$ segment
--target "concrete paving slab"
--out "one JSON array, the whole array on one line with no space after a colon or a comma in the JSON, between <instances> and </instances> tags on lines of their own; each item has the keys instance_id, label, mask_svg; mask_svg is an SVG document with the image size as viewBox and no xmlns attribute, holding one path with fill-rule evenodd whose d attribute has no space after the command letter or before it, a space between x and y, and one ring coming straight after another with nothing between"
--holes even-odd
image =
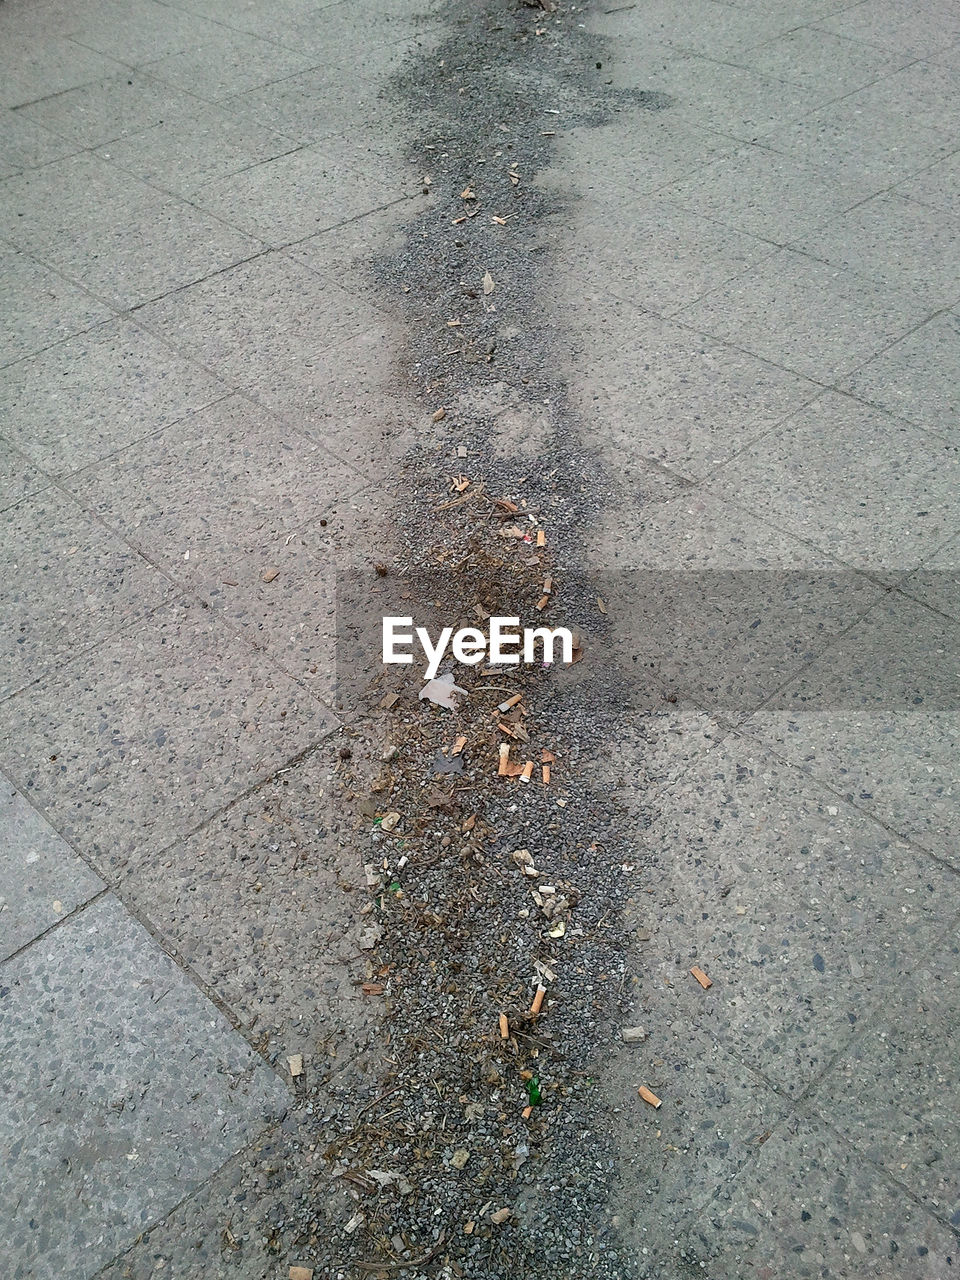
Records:
<instances>
[{"instance_id":1,"label":"concrete paving slab","mask_svg":"<svg viewBox=\"0 0 960 1280\"><path fill-rule=\"evenodd\" d=\"M0 385L0 409L7 438L48 475L64 476L108 457L137 440L162 429L227 395L229 389L204 369L179 354L134 323L118 320L100 325L77 338L60 343L8 369Z\"/></svg>"},{"instance_id":2,"label":"concrete paving slab","mask_svg":"<svg viewBox=\"0 0 960 1280\"><path fill-rule=\"evenodd\" d=\"M122 69L118 62L61 35L49 32L40 35L19 30L19 17L8 24L4 14L3 27L4 68L9 67L0 90L0 107L18 107L118 73Z\"/></svg>"},{"instance_id":3,"label":"concrete paving slab","mask_svg":"<svg viewBox=\"0 0 960 1280\"><path fill-rule=\"evenodd\" d=\"M717 1199L683 1241L685 1260L711 1275L765 1280L776 1275L837 1274L856 1280L882 1276L886 1280L939 1280L950 1273L956 1258L956 1235L940 1220L921 1209L899 1184L888 1180L820 1122L811 1118L798 1118L777 1129L762 1147L755 1163L722 1189Z\"/></svg>"},{"instance_id":4,"label":"concrete paving slab","mask_svg":"<svg viewBox=\"0 0 960 1280\"><path fill-rule=\"evenodd\" d=\"M813 234L799 241L796 247L835 266L854 271L891 289L916 295L933 310L960 303L960 218L951 217L941 210L933 210L905 197L887 194L876 197L839 216ZM895 254L890 253L891 244L898 246Z\"/></svg>"},{"instance_id":5,"label":"concrete paving slab","mask_svg":"<svg viewBox=\"0 0 960 1280\"><path fill-rule=\"evenodd\" d=\"M311 66L313 59L305 54L243 32L218 27L212 30L204 43L143 64L142 69L151 76L208 102L218 102L272 82L286 79Z\"/></svg>"},{"instance_id":6,"label":"concrete paving slab","mask_svg":"<svg viewBox=\"0 0 960 1280\"><path fill-rule=\"evenodd\" d=\"M644 112L640 127L612 124L600 131L574 128L565 130L557 143L560 165L568 155L581 171L581 190L585 192L598 188L618 194L622 202L631 202L638 196L653 194L714 161L721 162L739 150L736 142L713 132L675 121L665 112Z\"/></svg>"},{"instance_id":7,"label":"concrete paving slab","mask_svg":"<svg viewBox=\"0 0 960 1280\"><path fill-rule=\"evenodd\" d=\"M844 178L872 188L872 195L949 156L957 147L956 134L945 127L922 125L907 114L884 111L861 102L858 92L832 103L801 120L792 122L760 138L759 144L790 155L805 163L829 166Z\"/></svg>"},{"instance_id":8,"label":"concrete paving slab","mask_svg":"<svg viewBox=\"0 0 960 1280\"><path fill-rule=\"evenodd\" d=\"M682 325L633 313L610 342L586 325L582 307L577 310L583 338L573 393L586 422L602 420L612 448L626 465L639 454L694 480L710 476L734 455L816 397L821 389L806 379ZM576 284L571 294L580 296Z\"/></svg>"},{"instance_id":9,"label":"concrete paving slab","mask_svg":"<svg viewBox=\"0 0 960 1280\"><path fill-rule=\"evenodd\" d=\"M3 234L117 307L131 307L221 270L262 251L262 243L178 199L158 197L157 190L86 152L9 180L3 186Z\"/></svg>"},{"instance_id":10,"label":"concrete paving slab","mask_svg":"<svg viewBox=\"0 0 960 1280\"><path fill-rule=\"evenodd\" d=\"M810 542L851 565L883 574L916 567L960 528L960 453L957 446L850 398L828 392L738 456L709 485L714 494ZM827 451L817 445L828 437L832 443Z\"/></svg>"},{"instance_id":11,"label":"concrete paving slab","mask_svg":"<svg viewBox=\"0 0 960 1280\"><path fill-rule=\"evenodd\" d=\"M856 204L869 193L861 181L845 179L823 164L808 164L763 147L739 148L733 155L721 158L662 191L661 198L733 228L778 244L785 244Z\"/></svg>"},{"instance_id":12,"label":"concrete paving slab","mask_svg":"<svg viewBox=\"0 0 960 1280\"><path fill-rule=\"evenodd\" d=\"M890 49L883 49L815 27L801 26L780 37L738 55L737 61L756 71L783 81L788 81L813 91L820 90L835 98L855 91L905 65L912 59L910 54ZM835 7L846 8L844 3Z\"/></svg>"},{"instance_id":13,"label":"concrete paving slab","mask_svg":"<svg viewBox=\"0 0 960 1280\"><path fill-rule=\"evenodd\" d=\"M960 411L960 312L950 311L935 316L840 381L839 386L857 396L952 442L956 440L956 428Z\"/></svg>"},{"instance_id":14,"label":"concrete paving slab","mask_svg":"<svg viewBox=\"0 0 960 1280\"><path fill-rule=\"evenodd\" d=\"M897 832L954 866L960 866L956 836L960 798L956 767L957 753L958 645L960 641L957 624L908 599L893 595L840 639L779 695L777 707L757 712L743 729Z\"/></svg>"},{"instance_id":15,"label":"concrete paving slab","mask_svg":"<svg viewBox=\"0 0 960 1280\"><path fill-rule=\"evenodd\" d=\"M267 375L275 375L282 384L290 367L305 356L310 358L382 320L379 313L330 282L278 253L267 253L234 269L218 273L192 287L178 291L138 310L137 321L188 358L199 361L235 387L252 388Z\"/></svg>"},{"instance_id":16,"label":"concrete paving slab","mask_svg":"<svg viewBox=\"0 0 960 1280\"><path fill-rule=\"evenodd\" d=\"M960 621L960 536L952 539L934 555L925 560L923 566L900 580L899 590L935 610L956 621Z\"/></svg>"},{"instance_id":17,"label":"concrete paving slab","mask_svg":"<svg viewBox=\"0 0 960 1280\"><path fill-rule=\"evenodd\" d=\"M5 782L0 784L0 879L3 887L0 893L0 961L5 960L103 890L104 884L18 791Z\"/></svg>"},{"instance_id":18,"label":"concrete paving slab","mask_svg":"<svg viewBox=\"0 0 960 1280\"><path fill-rule=\"evenodd\" d=\"M654 0L649 4L645 4L638 15L625 14L626 26L640 30L653 39L685 51L716 57L727 57L771 39L797 25L797 20L788 12L754 7L733 9L733 13L724 11L731 8L708 0L699 0L692 6L686 6L678 0ZM616 32L624 18L614 11L608 24L594 19L594 30Z\"/></svg>"},{"instance_id":19,"label":"concrete paving slab","mask_svg":"<svg viewBox=\"0 0 960 1280\"><path fill-rule=\"evenodd\" d=\"M817 25L846 37L884 48L907 52L916 58L924 58L960 38L960 19L946 0L935 0L907 17L895 0L869 0L862 5L852 6L842 12L820 19Z\"/></svg>"},{"instance_id":20,"label":"concrete paving slab","mask_svg":"<svg viewBox=\"0 0 960 1280\"><path fill-rule=\"evenodd\" d=\"M916 973L909 975L901 988L888 992L881 1015L854 1043L815 1093L818 1114L859 1152L899 1183L909 1185L931 1213L954 1226L960 1225L960 1200L957 1153L960 1148L960 1088L955 1069L955 1030L960 1012L960 939L953 928L941 947L933 950Z\"/></svg>"},{"instance_id":21,"label":"concrete paving slab","mask_svg":"<svg viewBox=\"0 0 960 1280\"><path fill-rule=\"evenodd\" d=\"M896 193L951 214L960 204L960 149L908 177L894 189Z\"/></svg>"},{"instance_id":22,"label":"concrete paving slab","mask_svg":"<svg viewBox=\"0 0 960 1280\"><path fill-rule=\"evenodd\" d=\"M21 452L6 441L0 439L0 512L47 487L50 482L48 477L35 468Z\"/></svg>"},{"instance_id":23,"label":"concrete paving slab","mask_svg":"<svg viewBox=\"0 0 960 1280\"><path fill-rule=\"evenodd\" d=\"M136 853L162 850L326 735L333 725L326 708L279 670L252 662L247 645L213 621L199 605L177 604L165 607L138 626L108 640L98 650L64 665L39 688L0 703L0 728L9 744L4 763L13 782L36 803L71 843L108 875Z\"/></svg>"},{"instance_id":24,"label":"concrete paving slab","mask_svg":"<svg viewBox=\"0 0 960 1280\"><path fill-rule=\"evenodd\" d=\"M648 1037L642 1044L626 1046L617 1051L608 1076L609 1096L619 1128L622 1161L628 1185L641 1188L641 1194L621 1194L614 1205L620 1225L637 1243L636 1253L642 1265L645 1253L654 1255L659 1266L665 1262L661 1250L689 1227L712 1198L714 1187L730 1180L756 1154L757 1144L787 1117L788 1103L706 1033L672 1025L648 1025ZM655 1112L636 1095L641 1083L662 1099L663 1106Z\"/></svg>"},{"instance_id":25,"label":"concrete paving slab","mask_svg":"<svg viewBox=\"0 0 960 1280\"><path fill-rule=\"evenodd\" d=\"M5 1171L3 1188L4 1250L10 1275L48 1280L68 1274L80 1280L93 1276L127 1241L165 1213L264 1128L286 1106L287 1091L251 1049L113 897L102 898L2 968L3 992L0 1020L5 1079L0 1119Z\"/></svg>"},{"instance_id":26,"label":"concrete paving slab","mask_svg":"<svg viewBox=\"0 0 960 1280\"><path fill-rule=\"evenodd\" d=\"M199 187L279 156L293 149L296 144L272 130L247 122L241 122L230 112L217 105L196 103L188 114L161 121L154 127L138 131L135 136L111 142L97 153L143 180L175 194L188 197Z\"/></svg>"},{"instance_id":27,"label":"concrete paving slab","mask_svg":"<svg viewBox=\"0 0 960 1280\"><path fill-rule=\"evenodd\" d=\"M846 272L797 253L786 250L762 261L758 266L678 313L681 322L746 349L754 354L828 385L838 376L851 371L931 316L931 308L912 294L897 292L851 272Z\"/></svg>"},{"instance_id":28,"label":"concrete paving slab","mask_svg":"<svg viewBox=\"0 0 960 1280\"><path fill-rule=\"evenodd\" d=\"M68 24L70 36L77 42L132 66L179 51L195 48L217 34L217 28L199 15L150 0L90 0L82 9L72 10Z\"/></svg>"},{"instance_id":29,"label":"concrete paving slab","mask_svg":"<svg viewBox=\"0 0 960 1280\"><path fill-rule=\"evenodd\" d=\"M223 179L207 183L194 193L194 199L200 207L279 248L370 212L413 192L420 183L407 172L406 166L390 162L371 145L358 144L340 137L326 139L322 147L304 147Z\"/></svg>"},{"instance_id":30,"label":"concrete paving slab","mask_svg":"<svg viewBox=\"0 0 960 1280\"><path fill-rule=\"evenodd\" d=\"M589 283L595 287L601 279L612 293L658 315L668 316L740 274L776 250L773 245L652 197L632 201L629 225L617 225L617 215L623 203L616 195L602 190L578 205L577 222L592 229ZM581 239L575 236L576 247L571 245L569 216L564 215L552 230L549 226L543 232L553 243L553 271L580 278L583 266Z\"/></svg>"},{"instance_id":31,"label":"concrete paving slab","mask_svg":"<svg viewBox=\"0 0 960 1280\"><path fill-rule=\"evenodd\" d=\"M337 748L326 746L164 852L163 856L136 857L122 879L123 900L160 930L172 951L234 1014L251 1036L283 1056L299 1052L318 1064L342 1051L345 1042L367 1030L378 1003L358 990L369 973L357 939L355 893L364 882L360 856L330 807Z\"/></svg>"},{"instance_id":32,"label":"concrete paving slab","mask_svg":"<svg viewBox=\"0 0 960 1280\"><path fill-rule=\"evenodd\" d=\"M95 325L113 314L103 302L49 270L25 253L0 251L0 279L5 295L20 300L17 308L5 308L0 330L0 365L10 364Z\"/></svg>"},{"instance_id":33,"label":"concrete paving slab","mask_svg":"<svg viewBox=\"0 0 960 1280\"><path fill-rule=\"evenodd\" d=\"M0 634L0 698L23 688L58 663L103 641L177 593L170 580L57 488L49 488L7 510L0 519L0 530L8 566L0 585L0 609L7 625Z\"/></svg>"},{"instance_id":34,"label":"concrete paving slab","mask_svg":"<svg viewBox=\"0 0 960 1280\"><path fill-rule=\"evenodd\" d=\"M77 149L75 145L22 117L20 112L4 109L0 115L0 180L24 170L40 166L71 154Z\"/></svg>"},{"instance_id":35,"label":"concrete paving slab","mask_svg":"<svg viewBox=\"0 0 960 1280\"><path fill-rule=\"evenodd\" d=\"M362 487L363 477L302 435L289 433L286 426L242 397L234 395L122 451L117 457L72 477L66 482L80 500L152 561L163 564L176 581L195 585L235 577L252 557L256 574L278 566L275 544L320 515L336 500Z\"/></svg>"},{"instance_id":36,"label":"concrete paving slab","mask_svg":"<svg viewBox=\"0 0 960 1280\"><path fill-rule=\"evenodd\" d=\"M135 71L121 69L119 74L24 106L17 113L26 120L38 124L79 147L92 148L193 113L200 103L183 92Z\"/></svg>"},{"instance_id":37,"label":"concrete paving slab","mask_svg":"<svg viewBox=\"0 0 960 1280\"><path fill-rule=\"evenodd\" d=\"M638 892L634 926L649 937L637 950L644 976L634 1020L641 1026L691 1028L708 1036L758 1071L780 1092L798 1098L821 1076L856 1029L927 956L952 923L958 904L956 877L796 769L740 737L728 734L714 750L699 754L679 781L660 790L646 842L656 856L638 883L657 880L657 904ZM697 964L714 983L705 992L687 971Z\"/></svg>"}]
</instances>

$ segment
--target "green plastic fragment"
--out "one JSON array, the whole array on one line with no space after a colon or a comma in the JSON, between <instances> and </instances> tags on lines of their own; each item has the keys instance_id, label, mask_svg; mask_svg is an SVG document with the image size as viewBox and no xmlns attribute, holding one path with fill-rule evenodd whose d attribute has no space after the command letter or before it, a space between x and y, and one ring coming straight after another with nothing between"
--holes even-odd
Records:
<instances>
[{"instance_id":1,"label":"green plastic fragment","mask_svg":"<svg viewBox=\"0 0 960 1280\"><path fill-rule=\"evenodd\" d=\"M533 1077L526 1083L526 1087L529 1104L535 1106L542 1104L542 1096L539 1085L539 1081L537 1077Z\"/></svg>"}]
</instances>

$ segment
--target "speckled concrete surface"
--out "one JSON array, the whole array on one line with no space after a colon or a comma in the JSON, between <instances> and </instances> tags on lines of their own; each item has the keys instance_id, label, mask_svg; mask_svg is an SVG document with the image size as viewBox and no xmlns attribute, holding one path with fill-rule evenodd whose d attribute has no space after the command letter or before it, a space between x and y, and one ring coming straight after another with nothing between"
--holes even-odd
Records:
<instances>
[{"instance_id":1,"label":"speckled concrete surface","mask_svg":"<svg viewBox=\"0 0 960 1280\"><path fill-rule=\"evenodd\" d=\"M284 1169L284 1055L303 1052L315 1074L360 1071L374 1024L357 991L367 972L357 941L363 860L328 805L334 771L334 572L380 556L395 490L387 484L414 435L416 397L397 378L397 357L417 342L374 259L400 262L408 228L433 199L407 148L415 126L389 78L406 65L429 84L432 53L463 17L447 0L177 0L2 0L0 17L0 280L15 301L0 317L0 508L4 527L0 651L0 944L2 1254L13 1277L284 1279L284 1222L344 1223L356 1207L343 1189L316 1210L311 1151ZM586 94L608 87L616 107L602 125L567 127L565 85L531 126L551 137L552 168L535 175L545 214L517 240L536 267L538 310L572 414L607 479L606 509L583 532L584 559L596 570L763 570L747 600L760 619L749 664L728 616L707 619L691 661L706 677L651 713L650 685L604 763L636 822L636 888L626 930L635 972L634 1019L648 1034L598 1067L621 1161L610 1209L634 1274L656 1280L830 1277L863 1280L943 1280L960 1266L957 1106L958 739L960 250L960 17L946 0L766 0L647 0L530 10L530 41L593 32L607 40ZM455 409L494 422L499 458L525 451L532 472L550 425L506 385ZM608 595L621 657L658 604L612 571ZM836 574L845 587L797 619L776 584L778 571ZM657 1113L636 1101L639 1082L663 1096ZM654 112L618 92L661 94ZM706 992L687 973L695 962L714 978Z\"/></svg>"}]
</instances>

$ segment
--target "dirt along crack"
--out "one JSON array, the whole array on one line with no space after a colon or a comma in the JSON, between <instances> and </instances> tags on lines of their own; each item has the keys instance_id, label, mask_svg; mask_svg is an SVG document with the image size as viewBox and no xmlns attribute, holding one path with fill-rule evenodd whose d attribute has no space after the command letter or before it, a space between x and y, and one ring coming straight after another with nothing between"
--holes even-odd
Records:
<instances>
[{"instance_id":1,"label":"dirt along crack","mask_svg":"<svg viewBox=\"0 0 960 1280\"><path fill-rule=\"evenodd\" d=\"M368 959L365 990L383 1006L383 1078L346 1127L326 1126L323 1149L329 1175L349 1181L355 1211L332 1226L326 1246L344 1272L432 1267L437 1275L628 1275L610 1221L617 1146L596 1079L629 974L620 918L629 889L624 819L611 795L601 757L623 701L615 670L601 658L606 635L605 604L577 561L583 533L603 500L604 476L567 401L562 378L563 325L549 297L537 223L563 205L538 179L549 163L557 124L598 125L613 106L597 79L604 46L577 26L574 13L492 3L453 18L441 46L396 78L393 101L420 123L411 157L431 198L398 252L376 263L378 294L397 299L407 338L403 374L418 390L424 428L405 463L394 544L375 569L341 574L338 590L338 687L345 730L339 793L354 828L370 894L359 936ZM382 667L375 649L387 613L441 625L485 628L491 616L519 617L522 626L567 626L574 631L574 664L503 667L444 665L466 693L450 711L419 698L420 667ZM658 109L659 96L633 94L629 106Z\"/></svg>"}]
</instances>

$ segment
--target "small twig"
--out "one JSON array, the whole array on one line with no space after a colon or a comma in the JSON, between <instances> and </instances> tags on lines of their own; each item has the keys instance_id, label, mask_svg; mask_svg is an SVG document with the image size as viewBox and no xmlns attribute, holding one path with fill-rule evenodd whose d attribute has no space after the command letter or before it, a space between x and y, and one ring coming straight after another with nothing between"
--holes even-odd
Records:
<instances>
[{"instance_id":1,"label":"small twig","mask_svg":"<svg viewBox=\"0 0 960 1280\"><path fill-rule=\"evenodd\" d=\"M440 1250L445 1242L445 1233L442 1233L434 1247L421 1257L407 1261L385 1262L374 1262L358 1261L351 1265L365 1272L377 1273L381 1271L411 1269L421 1267L431 1260Z\"/></svg>"},{"instance_id":2,"label":"small twig","mask_svg":"<svg viewBox=\"0 0 960 1280\"><path fill-rule=\"evenodd\" d=\"M363 1106L357 1114L357 1119L369 1109L378 1104L399 1090L402 1086L398 1084Z\"/></svg>"}]
</instances>

